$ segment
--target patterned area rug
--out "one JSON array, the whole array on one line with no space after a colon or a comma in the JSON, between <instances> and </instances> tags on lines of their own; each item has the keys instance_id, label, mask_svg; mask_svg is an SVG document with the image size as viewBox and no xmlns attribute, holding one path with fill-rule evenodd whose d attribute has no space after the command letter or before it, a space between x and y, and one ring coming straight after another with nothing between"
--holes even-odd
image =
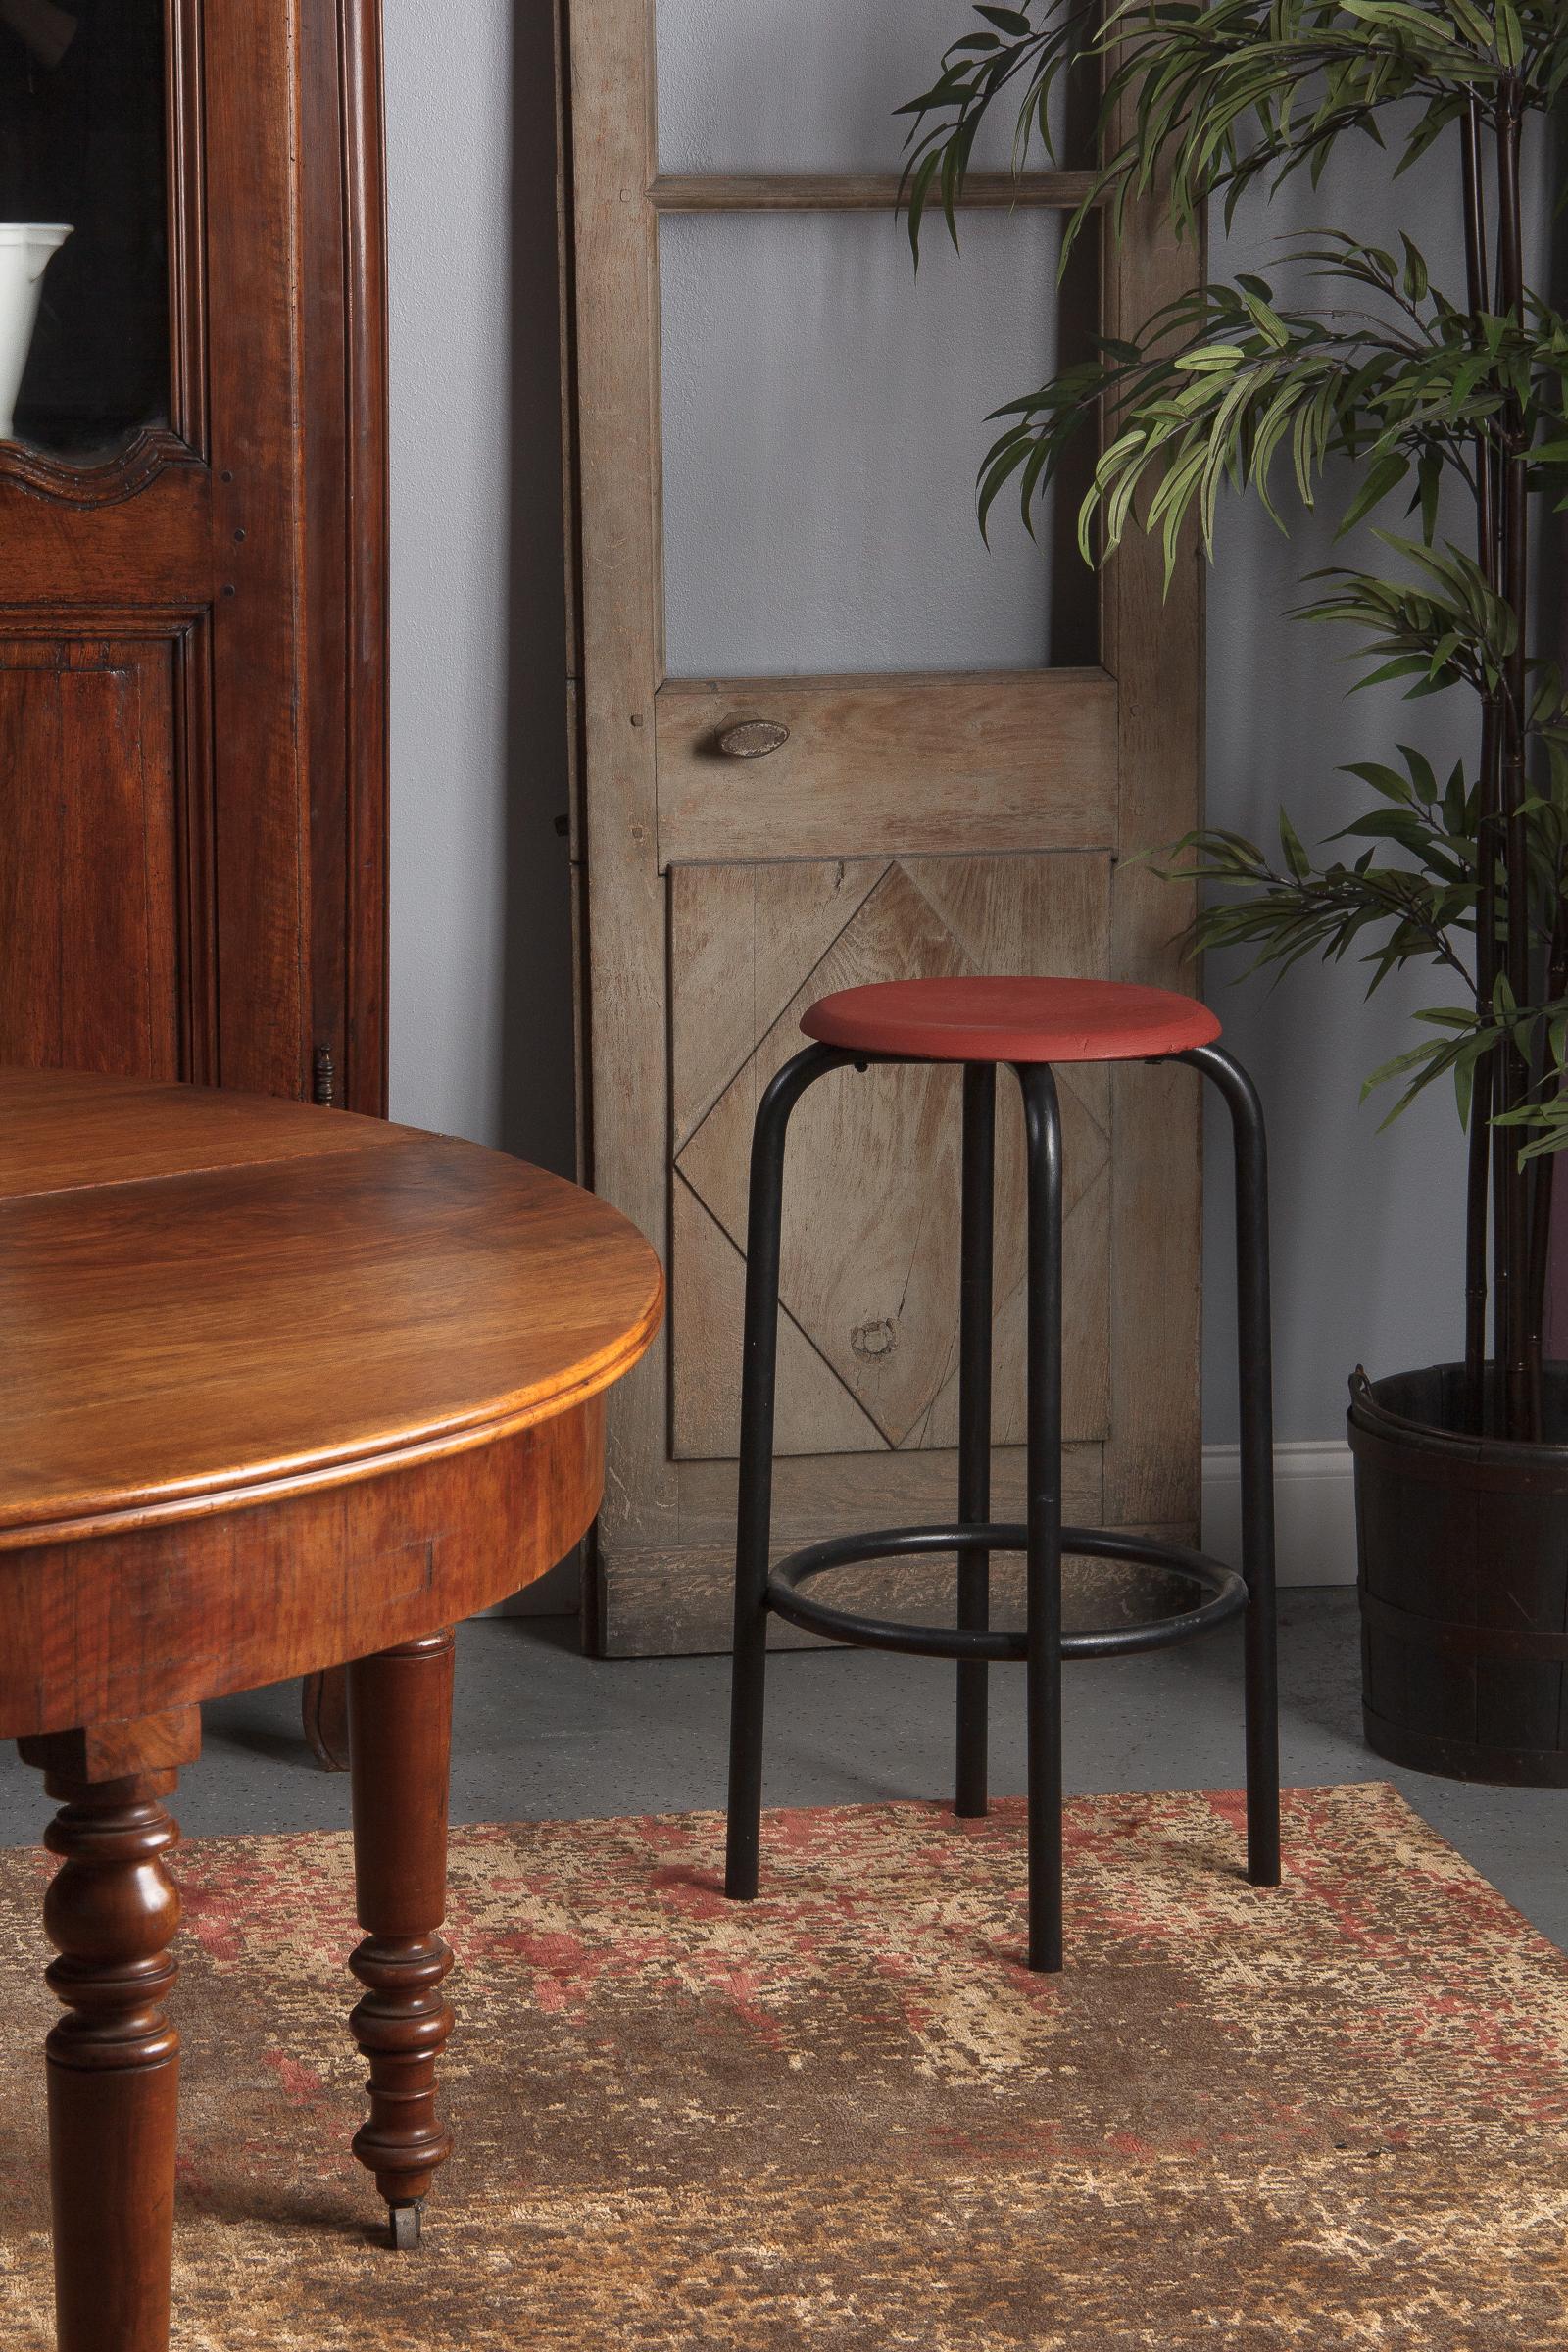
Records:
<instances>
[{"instance_id":1,"label":"patterned area rug","mask_svg":"<svg viewBox=\"0 0 1568 2352\"><path fill-rule=\"evenodd\" d=\"M174 2341L179 2352L589 2352L914 2347L920 2352L1146 2352L1409 2347L1409 2352L1558 2352L1568 2338L1568 1965L1385 1787L1297 1792L1289 1799L1289 1886L1269 1894L1244 1884L1240 1799L1190 1794L1080 1799L1069 1815L1069 1971L1036 1980L1021 1968L1022 1819L1014 1803L976 1825L913 1804L774 1814L766 1829L763 1900L741 1910L716 1892L721 1824L712 1816L463 1830L454 1838L452 1922L459 2022L443 2079L458 2140L413 2256L368 2242L373 2192L348 2153L361 2068L344 2034L352 1914L347 1840L325 1836L208 1841L183 1851L187 1926L178 2008L186 2053ZM0 1856L0 1978L13 2087L0 2115L0 2333L8 2352L48 2352L50 2325L40 2066L27 2063L53 2013L39 1983L41 1856Z\"/></svg>"}]
</instances>

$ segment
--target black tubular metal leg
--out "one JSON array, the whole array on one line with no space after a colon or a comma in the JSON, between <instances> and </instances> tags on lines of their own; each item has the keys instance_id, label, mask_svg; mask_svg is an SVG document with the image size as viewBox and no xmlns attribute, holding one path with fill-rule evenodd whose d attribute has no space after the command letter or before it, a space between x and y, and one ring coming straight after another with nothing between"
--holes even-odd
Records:
<instances>
[{"instance_id":1,"label":"black tubular metal leg","mask_svg":"<svg viewBox=\"0 0 1568 2352\"><path fill-rule=\"evenodd\" d=\"M1245 1626L1249 1877L1255 1886L1277 1886L1281 1879L1273 1461L1273 1436L1266 1141L1261 1103L1249 1074L1222 1050L1208 1045L1179 1055L1218 1088L1229 1109L1234 1142L1240 1406L1243 1573L1249 1595Z\"/></svg>"},{"instance_id":2,"label":"black tubular metal leg","mask_svg":"<svg viewBox=\"0 0 1568 2352\"><path fill-rule=\"evenodd\" d=\"M995 1066L989 1063L964 1066L963 1104L957 1518L960 1523L984 1525L990 1521L994 1206ZM956 1813L961 1817L983 1817L988 1805L988 1668L985 1660L962 1660L956 1668ZM976 1544L957 1552L957 1624L963 1629L984 1629L989 1623L989 1550Z\"/></svg>"},{"instance_id":3,"label":"black tubular metal leg","mask_svg":"<svg viewBox=\"0 0 1568 2352\"><path fill-rule=\"evenodd\" d=\"M1062 1966L1061 1575L1061 1465L1062 1140L1055 1083L1049 1065L1017 1065L1024 1109L1027 1174L1027 1396L1026 1706L1028 1832L1028 1966L1034 1971L1054 1972Z\"/></svg>"},{"instance_id":4,"label":"black tubular metal leg","mask_svg":"<svg viewBox=\"0 0 1568 2352\"><path fill-rule=\"evenodd\" d=\"M800 1098L817 1078L854 1060L854 1055L814 1044L781 1068L760 1100L754 1131L750 1177L738 1489L737 1551L725 1891L729 1896L748 1900L758 1892L767 1607L783 1174L789 1117Z\"/></svg>"}]
</instances>

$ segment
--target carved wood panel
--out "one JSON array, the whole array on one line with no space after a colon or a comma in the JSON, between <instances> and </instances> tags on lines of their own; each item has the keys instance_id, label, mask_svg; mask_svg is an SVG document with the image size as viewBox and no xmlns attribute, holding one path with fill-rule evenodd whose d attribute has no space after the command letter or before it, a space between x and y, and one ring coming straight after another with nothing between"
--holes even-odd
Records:
<instances>
[{"instance_id":1,"label":"carved wood panel","mask_svg":"<svg viewBox=\"0 0 1568 2352\"><path fill-rule=\"evenodd\" d=\"M176 940L181 928L173 646L169 639L74 644L67 657L38 641L0 639L0 1059L170 1080L180 1072L181 1016Z\"/></svg>"},{"instance_id":2,"label":"carved wood panel","mask_svg":"<svg viewBox=\"0 0 1568 2352\"><path fill-rule=\"evenodd\" d=\"M749 1149L757 1101L779 1066L802 1047L798 1019L808 1004L832 990L886 978L1016 971L1103 976L1109 964L1109 857L1068 853L1036 857L901 858L676 869L670 879L674 1197L672 1204L672 1394L674 1453L691 1460L735 1452ZM784 1453L870 1452L954 1446L956 1436L960 1078L956 1070L897 1068L833 1074L806 1096L792 1122L782 1260L778 1445ZM1059 1071L1066 1159L1066 1437L1102 1439L1108 1428L1110 1093L1105 1070ZM995 1429L999 1445L1022 1441L1024 1241L1021 1117L1012 1081L1003 1072L998 1095Z\"/></svg>"}]
</instances>

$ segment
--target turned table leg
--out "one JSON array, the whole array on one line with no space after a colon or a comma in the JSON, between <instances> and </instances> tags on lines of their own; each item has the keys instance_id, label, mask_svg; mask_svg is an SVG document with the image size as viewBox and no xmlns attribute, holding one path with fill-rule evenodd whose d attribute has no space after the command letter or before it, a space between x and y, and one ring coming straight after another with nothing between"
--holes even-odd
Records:
<instances>
[{"instance_id":1,"label":"turned table leg","mask_svg":"<svg viewBox=\"0 0 1568 2352\"><path fill-rule=\"evenodd\" d=\"M453 1957L439 1932L446 1910L446 1846L454 1640L450 1629L356 1662L349 1668L349 1731L358 1919L367 1933L349 1965L366 1990L349 2021L359 2047L368 2061L370 2114L352 2144L390 2208L391 2243L405 2249L418 2240L420 2203L452 2144L435 2112L436 2063L454 2023L443 1987Z\"/></svg>"},{"instance_id":2,"label":"turned table leg","mask_svg":"<svg viewBox=\"0 0 1568 2352\"><path fill-rule=\"evenodd\" d=\"M171 1948L179 1918L179 1897L163 1860L179 1834L162 1801L178 1784L174 1759L191 1760L199 1744L199 1722L190 1712L21 1741L24 1759L44 1769L47 1793L62 1801L44 1841L63 1860L44 1899L44 1925L58 1955L46 1979L67 2011L46 2041L58 2352L168 2352L179 2040L163 2008L177 1973Z\"/></svg>"}]
</instances>

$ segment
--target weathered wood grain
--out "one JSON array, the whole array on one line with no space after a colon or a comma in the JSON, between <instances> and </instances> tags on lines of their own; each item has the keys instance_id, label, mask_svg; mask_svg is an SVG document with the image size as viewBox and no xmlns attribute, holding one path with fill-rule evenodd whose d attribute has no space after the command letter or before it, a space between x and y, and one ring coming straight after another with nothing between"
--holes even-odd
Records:
<instances>
[{"instance_id":1,"label":"weathered wood grain","mask_svg":"<svg viewBox=\"0 0 1568 2352\"><path fill-rule=\"evenodd\" d=\"M1106 1509L1112 1522L1160 1521L1197 1533L1200 1467L1200 1317L1201 1212L1200 1079L1191 1070L1142 1067L1115 1073L1113 1142L1114 1291L1111 1315L1113 1434L1106 1452ZM1112 903L1111 976L1193 991L1200 977L1180 942L1196 906L1192 890L1165 881L1144 860L1146 853L1173 843L1199 820L1202 790L1203 596L1199 544L1189 532L1167 588L1160 539L1130 530L1103 575L1104 660L1117 681L1119 817ZM1179 244L1165 221L1161 191L1129 212L1123 235L1103 242L1104 333L1128 336L1199 279L1202 259L1193 239Z\"/></svg>"},{"instance_id":2,"label":"weathered wood grain","mask_svg":"<svg viewBox=\"0 0 1568 2352\"><path fill-rule=\"evenodd\" d=\"M1087 970L1183 985L1172 941L1185 916L1181 897L1128 859L1191 826L1198 807L1199 598L1188 574L1165 603L1143 552L1131 546L1071 668L1007 673L663 678L657 226L662 213L861 210L892 201L890 174L658 174L650 0L573 0L570 49L585 763L587 1139L596 1183L674 1250L672 1332L615 1400L589 1635L622 1649L687 1637L698 1618L670 1598L684 1558L701 1588L728 1537L736 1382L747 1127L760 1087L794 1044L794 1014L807 991L963 961L985 970ZM911 1464L953 1438L952 1301L942 1294L951 1226L949 1118L937 1115L938 1079L882 1074L855 1111L844 1080L802 1106L788 1184L780 1439L811 1465L798 1539L895 1517ZM1074 1209L1068 1339L1075 1471L1093 1454L1097 1507L1117 1523L1191 1525L1197 1489L1196 1090L1189 1076L1078 1072L1063 1095L1083 1196ZM1170 250L1146 205L1105 250L1100 311L1070 330L1115 329L1179 288L1194 261ZM1039 870L1098 893L1094 956L1067 961L1067 924L1029 879ZM1015 1284L999 1293L999 1435L1021 1427ZM743 761L718 747L740 721L761 719L786 731L774 750ZM1008 1270L1018 1247L1014 1144L1004 1136L1001 1244ZM1040 173L1028 201L1075 200L1087 180ZM970 191L983 205L1018 201L1005 175L979 176ZM907 1208L923 1188L932 1221L912 1242Z\"/></svg>"},{"instance_id":3,"label":"weathered wood grain","mask_svg":"<svg viewBox=\"0 0 1568 2352\"><path fill-rule=\"evenodd\" d=\"M900 173L793 173L660 174L650 183L649 198L656 213L759 212L816 210L893 212L901 194ZM956 202L960 209L1009 210L1032 208L1074 210L1094 190L1094 175L1080 172L970 172Z\"/></svg>"},{"instance_id":4,"label":"weathered wood grain","mask_svg":"<svg viewBox=\"0 0 1568 2352\"><path fill-rule=\"evenodd\" d=\"M1047 858L964 858L686 869L671 877L670 987L677 1120L694 1121L679 1148L671 1266L680 1303L672 1334L674 1446L677 1455L732 1454L737 1437L741 1292L752 1121L763 1087L800 1045L799 1015L820 994L882 977L1043 970L1099 976L1108 963L1109 859L1072 853ZM956 1432L958 1123L956 1073L909 1068L829 1078L803 1101L792 1127L785 1227L777 1442L783 1453L955 1444ZM1064 1074L1069 1439L1104 1436L1108 1406L1108 1091L1105 1072L1091 1067ZM1022 1438L1023 1162L1017 1090L1004 1081L999 1104L996 1425L1002 1443ZM890 1464L882 1518L897 1514L897 1477Z\"/></svg>"},{"instance_id":5,"label":"weathered wood grain","mask_svg":"<svg viewBox=\"0 0 1568 2352\"><path fill-rule=\"evenodd\" d=\"M653 30L645 0L572 0L570 81L575 238L576 409L585 768L583 798L587 834L588 1027L592 1042L592 1182L665 1253L668 1183L662 1143L667 1124L667 1045L659 1013L663 992L663 888L658 869L654 697L662 662L656 234L646 195L654 138ZM613 1542L628 1522L644 1527L671 1516L674 1496L667 1461L664 1342L660 1339L618 1398L608 1466L603 1541Z\"/></svg>"},{"instance_id":6,"label":"weathered wood grain","mask_svg":"<svg viewBox=\"0 0 1568 2352\"><path fill-rule=\"evenodd\" d=\"M667 681L658 695L660 864L780 858L1109 848L1116 837L1116 695L1113 683L1100 671L1047 671L719 682ZM735 760L716 750L719 735L747 716L776 720L790 730L787 744L761 759Z\"/></svg>"}]
</instances>

